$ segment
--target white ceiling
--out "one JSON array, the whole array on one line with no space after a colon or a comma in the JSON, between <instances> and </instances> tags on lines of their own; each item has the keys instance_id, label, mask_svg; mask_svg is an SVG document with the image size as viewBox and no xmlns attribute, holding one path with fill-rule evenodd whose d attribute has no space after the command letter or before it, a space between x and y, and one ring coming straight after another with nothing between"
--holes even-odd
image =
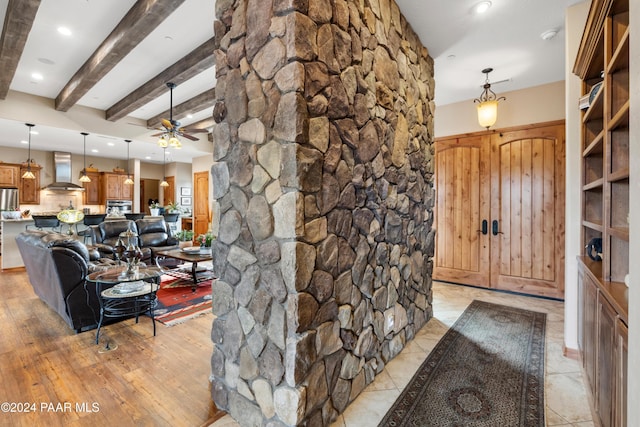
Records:
<instances>
[{"instance_id":1,"label":"white ceiling","mask_svg":"<svg viewBox=\"0 0 640 427\"><path fill-rule=\"evenodd\" d=\"M25 122L35 122L40 133L32 138L32 148L50 151L57 150L82 153L81 131L88 131L87 149L96 148L107 157L126 158L124 139L132 139L131 156L152 162L162 162L162 150L155 146L156 140L144 126L143 122L169 108L169 92L114 123L101 119L103 111L213 36L215 0L187 0L84 96L67 113L35 114L11 106L19 92L43 97L45 108L53 108L53 100L132 6L136 0L42 0L11 86L9 97L0 103L1 146L25 147L19 143L27 137ZM485 77L481 70L488 67L495 68L489 77L494 90L498 93L564 80L564 10L580 0L492 0L492 6L485 14L477 15L471 12L476 0L397 0L400 9L428 49L435 62L436 105L444 105L479 97ZM215 72L212 67L174 89L174 107L215 85ZM172 152L170 160L186 162L212 151L204 133L201 138L197 143L183 139L184 149ZM193 119L182 120L183 126L211 116L211 110L196 113ZM539 35L551 28L558 31L557 37L544 41ZM58 26L66 26L74 33L69 37L57 33ZM8 0L0 0L0 17L3 21ZM42 73L43 79L37 82L31 77L34 72ZM107 141L118 143L113 147L106 146ZM38 123L33 116L47 118ZM52 118L60 116L58 123Z\"/></svg>"}]
</instances>

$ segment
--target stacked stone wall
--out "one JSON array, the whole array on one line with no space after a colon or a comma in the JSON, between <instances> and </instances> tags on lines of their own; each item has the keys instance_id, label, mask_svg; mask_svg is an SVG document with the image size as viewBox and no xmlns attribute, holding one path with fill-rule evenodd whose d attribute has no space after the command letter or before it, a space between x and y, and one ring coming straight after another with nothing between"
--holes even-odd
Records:
<instances>
[{"instance_id":1,"label":"stacked stone wall","mask_svg":"<svg viewBox=\"0 0 640 427\"><path fill-rule=\"evenodd\" d=\"M245 425L329 425L400 351L431 316L431 274L434 245L433 218L433 61L392 0L218 0L216 4L217 77L212 177L214 197L214 258L213 313L212 397L217 405Z\"/></svg>"}]
</instances>

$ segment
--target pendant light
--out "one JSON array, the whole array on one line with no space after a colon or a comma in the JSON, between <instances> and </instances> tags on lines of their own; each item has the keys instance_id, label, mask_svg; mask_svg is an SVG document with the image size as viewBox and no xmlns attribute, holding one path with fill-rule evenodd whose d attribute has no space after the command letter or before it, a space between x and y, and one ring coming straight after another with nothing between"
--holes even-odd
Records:
<instances>
[{"instance_id":1,"label":"pendant light","mask_svg":"<svg viewBox=\"0 0 640 427\"><path fill-rule=\"evenodd\" d=\"M81 132L81 136L82 134L84 139L83 144L83 168L81 172L81 175L79 179L80 182L85 183L91 182L91 178L87 175L86 170L86 136L89 135L87 132Z\"/></svg>"},{"instance_id":2,"label":"pendant light","mask_svg":"<svg viewBox=\"0 0 640 427\"><path fill-rule=\"evenodd\" d=\"M160 184L161 187L168 187L169 185L166 179L166 170L165 172L166 166L166 147L163 147L163 172L164 176L162 181Z\"/></svg>"},{"instance_id":3,"label":"pendant light","mask_svg":"<svg viewBox=\"0 0 640 427\"><path fill-rule=\"evenodd\" d=\"M134 182L129 173L129 147L131 142L132 141L127 139L127 140L124 141L127 143L127 177L125 181L124 180L124 184L128 185L132 185L135 183Z\"/></svg>"},{"instance_id":4,"label":"pendant light","mask_svg":"<svg viewBox=\"0 0 640 427\"><path fill-rule=\"evenodd\" d=\"M25 123L29 130L28 133L28 152L27 165L27 169L22 176L22 179L35 179L35 176L31 170L31 162L32 164L30 149L31 136L31 132L32 128L36 125L29 123Z\"/></svg>"},{"instance_id":5,"label":"pendant light","mask_svg":"<svg viewBox=\"0 0 640 427\"><path fill-rule=\"evenodd\" d=\"M488 75L494 69L490 68L486 68L481 71L486 75L485 83L483 87L484 89L479 98L475 99L474 103L478 102L477 111L479 124L487 129L494 125L497 120L497 111L498 101L507 99L503 96L498 98L494 92L490 89L491 85L490 86Z\"/></svg>"}]
</instances>

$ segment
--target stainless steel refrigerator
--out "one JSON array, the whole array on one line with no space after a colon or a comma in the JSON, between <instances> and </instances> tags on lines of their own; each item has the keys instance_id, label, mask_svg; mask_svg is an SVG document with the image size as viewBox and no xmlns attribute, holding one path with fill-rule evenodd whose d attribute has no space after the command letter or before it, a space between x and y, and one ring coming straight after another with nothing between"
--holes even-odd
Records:
<instances>
[{"instance_id":1,"label":"stainless steel refrigerator","mask_svg":"<svg viewBox=\"0 0 640 427\"><path fill-rule=\"evenodd\" d=\"M10 210L14 210L19 209L19 192L18 188L0 188L0 211Z\"/></svg>"}]
</instances>

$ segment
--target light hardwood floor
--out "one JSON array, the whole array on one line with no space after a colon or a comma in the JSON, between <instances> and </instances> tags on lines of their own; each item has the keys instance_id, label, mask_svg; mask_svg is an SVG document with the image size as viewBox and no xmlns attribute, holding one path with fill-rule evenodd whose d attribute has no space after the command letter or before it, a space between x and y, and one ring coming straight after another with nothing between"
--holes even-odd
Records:
<instances>
[{"instance_id":1,"label":"light hardwood floor","mask_svg":"<svg viewBox=\"0 0 640 427\"><path fill-rule=\"evenodd\" d=\"M150 317L142 316L137 325L132 318L103 328L100 345L95 345L95 330L76 334L34 294L24 270L0 272L0 402L15 402L13 409L22 409L22 413L6 411L5 405L0 413L0 426L164 426L198 426L210 424L218 413L210 398L209 378L212 347L210 336L213 314L206 314L173 327L167 327L157 322L157 334L154 338ZM117 349L104 353L104 344L108 340Z\"/></svg>"},{"instance_id":2,"label":"light hardwood floor","mask_svg":"<svg viewBox=\"0 0 640 427\"><path fill-rule=\"evenodd\" d=\"M212 314L207 314L170 328L158 323L157 336L153 338L151 320L143 316L137 325L133 319L107 326L100 346L94 345L95 331L76 334L34 294L23 271L0 272L0 402L36 403L36 411L28 413L0 413L0 426L157 426L196 427L206 425L230 427L239 425L227 415L215 422L221 415L211 402L208 381L212 348L210 337ZM368 427L376 425L436 343L474 298L548 313L545 388L548 426L589 427L593 424L578 362L562 356L563 310L561 302L445 284L435 282L434 287L434 317L403 350L334 423L333 427ZM76 404L86 404L90 409L93 402L99 405L96 413L76 411ZM106 353L101 352L106 338L118 348ZM58 404L71 403L71 411L54 407Z\"/></svg>"}]
</instances>

